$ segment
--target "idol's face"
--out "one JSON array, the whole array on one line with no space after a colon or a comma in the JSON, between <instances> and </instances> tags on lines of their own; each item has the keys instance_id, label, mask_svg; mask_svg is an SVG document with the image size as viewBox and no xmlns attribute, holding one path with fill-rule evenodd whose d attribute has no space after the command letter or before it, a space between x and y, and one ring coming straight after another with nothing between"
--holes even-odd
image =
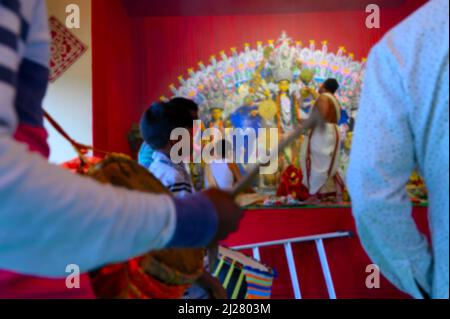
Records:
<instances>
[{"instance_id":1,"label":"idol's face","mask_svg":"<svg viewBox=\"0 0 450 319\"><path fill-rule=\"evenodd\" d=\"M218 121L222 120L222 110L220 109L213 109L211 112L211 116L213 121Z\"/></svg>"},{"instance_id":2,"label":"idol's face","mask_svg":"<svg viewBox=\"0 0 450 319\"><path fill-rule=\"evenodd\" d=\"M290 82L286 80L283 80L279 82L279 90L282 92L289 92L290 86Z\"/></svg>"},{"instance_id":3,"label":"idol's face","mask_svg":"<svg viewBox=\"0 0 450 319\"><path fill-rule=\"evenodd\" d=\"M297 185L299 183L299 179L297 174L293 172L290 176L290 181L291 185Z\"/></svg>"}]
</instances>

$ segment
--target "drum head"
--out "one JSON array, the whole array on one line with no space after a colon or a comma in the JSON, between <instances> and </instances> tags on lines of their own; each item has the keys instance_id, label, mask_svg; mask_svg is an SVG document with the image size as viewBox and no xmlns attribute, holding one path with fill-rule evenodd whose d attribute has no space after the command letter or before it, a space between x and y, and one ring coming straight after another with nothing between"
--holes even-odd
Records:
<instances>
[{"instance_id":1,"label":"drum head","mask_svg":"<svg viewBox=\"0 0 450 319\"><path fill-rule=\"evenodd\" d=\"M132 190L142 191L159 194L163 193L170 194L170 192L163 186L159 180L146 169L125 155L115 154L110 154L105 159L91 167L88 172L88 176L93 178L102 183L111 184L115 186L122 187Z\"/></svg>"}]
</instances>

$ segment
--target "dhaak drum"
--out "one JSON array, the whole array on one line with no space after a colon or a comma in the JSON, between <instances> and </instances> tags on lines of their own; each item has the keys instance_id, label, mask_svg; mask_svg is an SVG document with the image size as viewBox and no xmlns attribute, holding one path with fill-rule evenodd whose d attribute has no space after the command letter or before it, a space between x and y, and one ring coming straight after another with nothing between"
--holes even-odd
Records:
<instances>
[{"instance_id":1,"label":"dhaak drum","mask_svg":"<svg viewBox=\"0 0 450 319\"><path fill-rule=\"evenodd\" d=\"M213 274L222 284L227 291L229 297L234 300L243 299L270 299L274 279L277 273L272 269L268 267L240 252L223 247L219 247L219 258L215 265Z\"/></svg>"},{"instance_id":2,"label":"dhaak drum","mask_svg":"<svg viewBox=\"0 0 450 319\"><path fill-rule=\"evenodd\" d=\"M203 261L206 252L202 249L169 249L147 253L143 256L119 264L107 266L91 273L91 280L95 294L99 298L142 299L177 299L182 298L185 292L203 273ZM150 172L126 156L117 154L110 154L103 160L89 168L87 175L99 182L138 191L170 195L170 193Z\"/></svg>"}]
</instances>

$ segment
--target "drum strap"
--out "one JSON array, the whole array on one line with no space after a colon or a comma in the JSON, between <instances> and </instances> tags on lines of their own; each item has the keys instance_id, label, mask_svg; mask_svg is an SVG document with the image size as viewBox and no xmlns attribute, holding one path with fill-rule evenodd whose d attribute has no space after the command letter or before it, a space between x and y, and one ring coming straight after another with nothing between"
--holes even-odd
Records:
<instances>
[{"instance_id":1,"label":"drum strap","mask_svg":"<svg viewBox=\"0 0 450 319\"><path fill-rule=\"evenodd\" d=\"M82 163L87 164L89 163L85 157L86 153L89 151L93 151L99 153L105 154L109 154L110 152L103 151L93 147L94 146L88 146L80 143L74 140L49 113L44 110L44 117L59 134L70 143L76 152L80 159Z\"/></svg>"}]
</instances>

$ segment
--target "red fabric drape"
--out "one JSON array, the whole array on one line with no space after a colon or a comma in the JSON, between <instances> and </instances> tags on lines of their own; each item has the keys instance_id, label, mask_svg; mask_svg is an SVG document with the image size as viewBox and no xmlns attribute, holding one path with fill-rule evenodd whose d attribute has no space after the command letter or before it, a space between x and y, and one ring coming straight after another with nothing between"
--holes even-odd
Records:
<instances>
[{"instance_id":1,"label":"red fabric drape","mask_svg":"<svg viewBox=\"0 0 450 319\"><path fill-rule=\"evenodd\" d=\"M302 209L272 209L247 211L238 232L234 234L224 243L230 247L284 239L343 231L352 231L356 234L354 222L350 208L330 208ZM331 273L334 283L337 298L373 299L378 298L410 298L398 290L383 277L381 279L380 289L368 289L365 284L367 275L366 267L372 263L363 249L357 236L350 238L340 238L323 240ZM328 295L318 255L314 242L294 244L293 251L303 298L328 298ZM274 281L273 298L294 298L294 296L283 246L277 246L260 249L262 262L272 267L278 272L278 276ZM429 237L426 208L416 207L413 212L419 229ZM251 257L251 250L247 252Z\"/></svg>"},{"instance_id":2,"label":"red fabric drape","mask_svg":"<svg viewBox=\"0 0 450 319\"><path fill-rule=\"evenodd\" d=\"M120 0L96 0L91 2L92 6L92 18L93 99L93 139L95 147L107 151L117 151L129 153L129 148L127 143L126 134L130 127L139 104L137 98L138 68L140 64L136 61L135 50L135 44L132 33L137 31L132 28L132 21L128 16Z\"/></svg>"},{"instance_id":3,"label":"red fabric drape","mask_svg":"<svg viewBox=\"0 0 450 319\"><path fill-rule=\"evenodd\" d=\"M300 40L307 44L310 39L315 39L319 47L322 40L329 40L330 50L336 51L339 46L343 45L359 59L368 55L370 48L392 27L420 6L426 0L407 0L401 7L390 9L383 9L381 16L381 29L368 29L365 26L366 13L362 11L299 13L293 14L229 16L167 17L131 18L128 14L121 0L92 0L93 31L92 38L93 53L94 135L94 145L101 149L130 152L125 135L133 122L137 122L142 112L151 102L168 93L168 84L176 83L179 75L186 75L189 67L196 68L199 61L208 62L210 56L224 50L228 52L231 47L236 47L240 50L246 42L255 45L257 41L265 41L278 38L283 30L295 40Z\"/></svg>"}]
</instances>

